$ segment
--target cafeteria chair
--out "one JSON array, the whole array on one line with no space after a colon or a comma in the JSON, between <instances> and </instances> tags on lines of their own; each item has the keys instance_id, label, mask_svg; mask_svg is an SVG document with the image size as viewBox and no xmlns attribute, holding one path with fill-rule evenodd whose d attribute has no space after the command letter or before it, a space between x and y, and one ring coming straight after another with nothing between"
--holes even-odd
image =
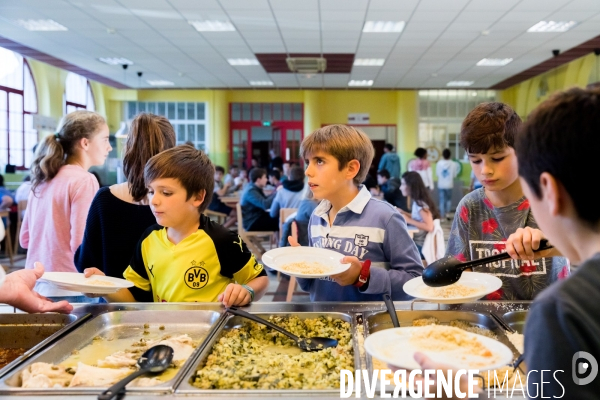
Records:
<instances>
[{"instance_id":1,"label":"cafeteria chair","mask_svg":"<svg viewBox=\"0 0 600 400\"><path fill-rule=\"evenodd\" d=\"M296 208L281 208L279 214L279 231L277 235L278 236L273 238L276 239L275 244L276 244L280 243L281 239L280 235L282 234L283 230L283 226L287 219L291 216L296 214L298 209ZM282 276L278 270L277 276L278 280ZM273 247L271 244L271 248Z\"/></svg>"},{"instance_id":2,"label":"cafeteria chair","mask_svg":"<svg viewBox=\"0 0 600 400\"><path fill-rule=\"evenodd\" d=\"M238 233L240 237L246 244L249 249L255 256L258 261L260 261L262 256L266 251L262 245L258 241L252 240L254 239L270 237L272 239L277 232L273 231L246 231L243 226L243 219L242 215L241 204L238 202L236 205L236 209L238 221Z\"/></svg>"},{"instance_id":3,"label":"cafeteria chair","mask_svg":"<svg viewBox=\"0 0 600 400\"><path fill-rule=\"evenodd\" d=\"M19 244L20 231L21 229L22 221L25 211L27 207L27 200L22 200L18 202L18 212L15 238L14 249L13 254L18 254Z\"/></svg>"},{"instance_id":4,"label":"cafeteria chair","mask_svg":"<svg viewBox=\"0 0 600 400\"><path fill-rule=\"evenodd\" d=\"M228 215L224 213L219 212L207 209L204 211L204 215L215 221L219 224L224 224L228 217Z\"/></svg>"}]
</instances>

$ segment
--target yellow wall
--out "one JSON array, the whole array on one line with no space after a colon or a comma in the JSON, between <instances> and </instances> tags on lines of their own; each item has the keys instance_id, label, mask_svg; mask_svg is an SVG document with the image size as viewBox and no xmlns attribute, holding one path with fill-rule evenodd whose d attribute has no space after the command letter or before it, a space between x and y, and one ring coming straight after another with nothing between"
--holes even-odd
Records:
<instances>
[{"instance_id":1,"label":"yellow wall","mask_svg":"<svg viewBox=\"0 0 600 400\"><path fill-rule=\"evenodd\" d=\"M545 73L520 83L500 92L500 100L512 106L520 116L524 119L542 102L548 98L554 92L567 89L571 87L586 87L590 80L590 76L597 61L595 54L591 53L569 63L553 69ZM545 94L540 93L540 86L546 86L548 89Z\"/></svg>"}]
</instances>

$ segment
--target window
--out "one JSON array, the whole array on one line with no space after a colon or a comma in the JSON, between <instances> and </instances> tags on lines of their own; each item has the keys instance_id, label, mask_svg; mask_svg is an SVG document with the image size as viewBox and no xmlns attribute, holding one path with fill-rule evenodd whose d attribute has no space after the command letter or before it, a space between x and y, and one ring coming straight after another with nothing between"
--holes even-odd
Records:
<instances>
[{"instance_id":1,"label":"window","mask_svg":"<svg viewBox=\"0 0 600 400\"><path fill-rule=\"evenodd\" d=\"M196 148L207 152L207 123L205 118L206 112L206 103L202 102L128 102L126 105L126 114L130 122L139 112L147 112L167 117L174 128L176 135L176 141L177 145L189 142L193 143Z\"/></svg>"},{"instance_id":2,"label":"window","mask_svg":"<svg viewBox=\"0 0 600 400\"><path fill-rule=\"evenodd\" d=\"M64 113L65 115L73 111L80 109L86 109L90 111L95 111L95 103L92 90L88 80L84 77L69 71L66 79L65 88L65 106Z\"/></svg>"},{"instance_id":3,"label":"window","mask_svg":"<svg viewBox=\"0 0 600 400\"><path fill-rule=\"evenodd\" d=\"M437 153L441 158L441 152L446 148L450 149L454 158L461 160L465 158L465 151L460 145L460 128L463 120L475 106L483 102L496 101L496 92L489 90L420 90L419 95L419 147L438 149Z\"/></svg>"},{"instance_id":4,"label":"window","mask_svg":"<svg viewBox=\"0 0 600 400\"><path fill-rule=\"evenodd\" d=\"M35 84L28 64L22 56L9 50L0 47L0 165L12 164L21 169L29 168L33 157L32 149L37 142L37 132L33 126L33 115L37 113L37 98Z\"/></svg>"}]
</instances>

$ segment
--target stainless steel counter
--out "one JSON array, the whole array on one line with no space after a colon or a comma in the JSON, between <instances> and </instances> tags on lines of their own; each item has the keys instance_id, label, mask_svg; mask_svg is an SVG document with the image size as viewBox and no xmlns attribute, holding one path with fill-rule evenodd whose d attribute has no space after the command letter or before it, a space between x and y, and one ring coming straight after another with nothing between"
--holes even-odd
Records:
<instances>
[{"instance_id":1,"label":"stainless steel counter","mask_svg":"<svg viewBox=\"0 0 600 400\"><path fill-rule=\"evenodd\" d=\"M240 397L246 399L263 399L269 397L304 398L308 397L327 398L340 398L339 391L296 391L292 392L278 391L258 391L249 390L241 391L213 390L207 391L195 390L186 380L192 375L201 359L206 356L209 349L229 317L224 315L214 322L204 341L185 364L175 380L169 384L166 391L162 387L162 392L140 391L127 395L133 398L146 398L179 399L186 397L203 398L225 398ZM364 321L376 315L378 323L385 323L385 316L380 312L385 311L385 306L382 302L364 303L259 303L243 308L249 312L263 314L275 313L280 314L313 313L319 314L336 313L345 315L352 323L353 334L356 338L358 324L365 324L364 334L368 335L370 327ZM101 326L98 321L105 320L116 312L141 310L146 311L157 311L153 314L162 315L170 312L179 318L189 315L190 319L199 311L216 311L221 313L225 310L217 303L155 303L149 304L126 303L122 304L91 304L75 309L73 313L77 316L92 315L72 332L71 336L84 331L92 326ZM60 354L61 338L39 349L26 360L16 366L0 380L0 399L12 395L18 395L18 399L60 398L93 400L102 389L84 393L75 391L59 393L51 389L28 393L16 390L14 384L17 374L38 356L43 361L50 354ZM414 302L394 302L398 311L410 310L417 311L473 311L480 314L479 318L491 311L501 314L528 309L531 302L481 302L458 305L435 304L418 301ZM355 368L360 369L367 369L371 367L367 356L355 353ZM514 398L522 398L516 392ZM362 393L365 399L365 391L363 386ZM78 338L83 344L83 337ZM355 352L357 350L355 337Z\"/></svg>"}]
</instances>

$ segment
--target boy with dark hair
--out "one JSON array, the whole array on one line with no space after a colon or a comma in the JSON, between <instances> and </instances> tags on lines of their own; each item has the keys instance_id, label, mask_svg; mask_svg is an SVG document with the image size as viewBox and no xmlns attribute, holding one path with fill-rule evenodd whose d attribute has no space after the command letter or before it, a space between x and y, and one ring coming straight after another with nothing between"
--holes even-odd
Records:
<instances>
[{"instance_id":1,"label":"boy with dark hair","mask_svg":"<svg viewBox=\"0 0 600 400\"><path fill-rule=\"evenodd\" d=\"M277 169L272 169L268 174L268 180L270 185L274 188L278 188L282 184L281 179L281 172Z\"/></svg>"},{"instance_id":2,"label":"boy with dark hair","mask_svg":"<svg viewBox=\"0 0 600 400\"><path fill-rule=\"evenodd\" d=\"M383 148L384 153L381 158L378 166L378 170L387 170L391 177L400 178L400 160L398 155L393 151L394 149L393 144L387 143Z\"/></svg>"},{"instance_id":3,"label":"boy with dark hair","mask_svg":"<svg viewBox=\"0 0 600 400\"><path fill-rule=\"evenodd\" d=\"M374 150L371 141L363 132L347 125L331 125L319 129L306 137L301 145L300 152L307 166L305 173L314 197L322 201L312 213L309 225L309 244L316 247L329 248L345 255L343 262L352 264L346 272L321 279L298 279L301 289L310 292L311 301L381 301L384 293L390 294L394 300L406 300L410 298L403 290L404 283L422 274L423 268L416 246L408 234L405 221L392 205L372 198L368 190L359 183L364 181L373 158ZM290 243L297 246L296 241L289 237ZM370 259L371 264L363 262Z\"/></svg>"},{"instance_id":4,"label":"boy with dark hair","mask_svg":"<svg viewBox=\"0 0 600 400\"><path fill-rule=\"evenodd\" d=\"M441 218L446 218L446 214L450 211L451 207L452 191L454 184L454 180L458 173L459 168L457 163L450 159L451 153L449 149L444 149L442 153L443 159L438 162L436 166L436 174L438 178L438 183L439 205Z\"/></svg>"},{"instance_id":5,"label":"boy with dark hair","mask_svg":"<svg viewBox=\"0 0 600 400\"><path fill-rule=\"evenodd\" d=\"M278 219L280 214L280 210L284 208L298 208L303 198L303 194L306 186L304 180L305 176L303 167L295 166L290 169L290 177L287 181L282 181L282 188L278 190L271 206L270 211L270 217Z\"/></svg>"},{"instance_id":6,"label":"boy with dark hair","mask_svg":"<svg viewBox=\"0 0 600 400\"><path fill-rule=\"evenodd\" d=\"M136 285L130 289L123 289L114 294L104 296L107 300L117 302L149 301L162 302L204 302L221 301L225 306L244 305L261 297L267 289L268 280L262 266L257 261L237 234L213 222L202 214L208 203L214 187L214 167L206 154L188 145L183 145L161 152L150 159L145 167L144 178L149 190L149 203L158 223L145 231L137 246L129 267L124 272L124 277ZM84 270L86 276L103 273L95 267Z\"/></svg>"},{"instance_id":7,"label":"boy with dark hair","mask_svg":"<svg viewBox=\"0 0 600 400\"><path fill-rule=\"evenodd\" d=\"M525 197L518 178L517 160L514 148L514 142L521 124L521 118L508 105L496 102L481 103L471 111L463 122L461 130L461 144L467 151L471 165L478 179L483 183L484 187L467 194L458 205L452 227L448 244L447 253L463 261L477 259L508 250L507 238L520 229L526 232L522 239L525 243L514 245L523 247L534 238L544 237L530 211L529 202ZM550 257L559 254L556 250L549 250L538 259L507 260L476 267L474 271L494 274L504 282L502 288L487 296L487 300L530 300L551 283L560 277L566 277L569 273L568 261L561 257Z\"/></svg>"},{"instance_id":8,"label":"boy with dark hair","mask_svg":"<svg viewBox=\"0 0 600 400\"><path fill-rule=\"evenodd\" d=\"M279 223L278 218L271 218L269 214L266 210L270 208L276 195L277 191L273 191L269 196L266 196L263 191L267 183L267 173L265 169L261 168L255 168L250 171L250 182L246 185L242 194L240 203L242 211L243 219L242 224L246 231L279 231Z\"/></svg>"},{"instance_id":9,"label":"boy with dark hair","mask_svg":"<svg viewBox=\"0 0 600 400\"><path fill-rule=\"evenodd\" d=\"M388 182L390 178L390 174L388 170L384 169L382 169L377 172L377 183L380 189L383 193L387 192L388 188Z\"/></svg>"},{"instance_id":10,"label":"boy with dark hair","mask_svg":"<svg viewBox=\"0 0 600 400\"><path fill-rule=\"evenodd\" d=\"M600 233L600 209L594 196L590 195L587 176L580 171L595 171L597 162L594 157L581 157L582 146L592 149L600 149L600 90L575 88L552 96L531 113L517 140L516 147L522 187L530 203L531 209L550 242L579 267L568 279L554 284L542 292L531 305L525 329L525 361L530 372L527 376L528 393L543 394L545 398L584 399L597 399L600 391L600 379L596 378L600 356ZM512 258L536 258L540 256L531 249L539 246L539 238L535 238L524 249L510 248ZM448 369L419 353L415 358L423 369ZM517 234L515 243L520 243L522 234ZM485 398L485 393L480 393L479 398ZM466 379L461 381L464 386Z\"/></svg>"}]
</instances>

